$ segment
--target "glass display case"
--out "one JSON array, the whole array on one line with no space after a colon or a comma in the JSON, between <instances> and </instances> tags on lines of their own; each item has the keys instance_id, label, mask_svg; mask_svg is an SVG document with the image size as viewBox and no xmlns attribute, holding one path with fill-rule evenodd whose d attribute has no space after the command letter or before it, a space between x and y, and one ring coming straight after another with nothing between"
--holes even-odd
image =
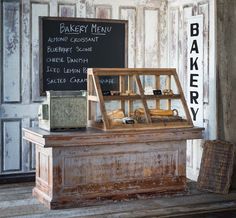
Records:
<instances>
[{"instance_id":1,"label":"glass display case","mask_svg":"<svg viewBox=\"0 0 236 218\"><path fill-rule=\"evenodd\" d=\"M107 130L132 130L136 129L171 128L184 128L193 127L192 121L176 71L174 68L90 68L87 73L87 84L88 94L87 98L88 118L87 126Z\"/></svg>"}]
</instances>

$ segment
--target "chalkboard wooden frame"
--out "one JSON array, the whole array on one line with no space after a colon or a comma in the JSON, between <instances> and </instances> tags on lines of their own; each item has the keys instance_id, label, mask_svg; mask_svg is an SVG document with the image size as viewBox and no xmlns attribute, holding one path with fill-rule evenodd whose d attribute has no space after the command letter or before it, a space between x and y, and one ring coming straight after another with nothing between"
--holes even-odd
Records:
<instances>
[{"instance_id":1,"label":"chalkboard wooden frame","mask_svg":"<svg viewBox=\"0 0 236 218\"><path fill-rule=\"evenodd\" d=\"M79 23L77 24L84 23L92 24L100 23L110 25L114 24L118 24L122 25L122 28L124 28L124 39L122 39L124 42L124 49L122 49L123 54L122 63L123 67L127 68L128 62L128 21L126 20L105 19L100 19L82 18L78 18L58 17L39 17L39 56L39 69L40 89L40 95L45 97L46 91L51 90L44 86L46 75L45 77L44 69L46 58L44 54L44 49L47 49L43 46L45 45L43 40L44 36L45 29L44 28L44 23L48 21L59 22L66 22ZM65 89L52 89L55 90L67 90ZM88 66L91 67L98 67L96 66ZM120 66L113 66L116 67L122 67ZM78 89L72 89L75 90L80 90ZM108 67L110 66L106 66L104 67ZM77 44L73 45L76 46Z\"/></svg>"}]
</instances>

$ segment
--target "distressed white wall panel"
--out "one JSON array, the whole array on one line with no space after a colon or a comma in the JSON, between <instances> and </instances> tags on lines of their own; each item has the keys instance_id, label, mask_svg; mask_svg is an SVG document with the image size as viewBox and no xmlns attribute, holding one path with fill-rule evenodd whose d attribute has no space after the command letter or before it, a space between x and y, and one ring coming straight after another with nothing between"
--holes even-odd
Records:
<instances>
[{"instance_id":1,"label":"distressed white wall panel","mask_svg":"<svg viewBox=\"0 0 236 218\"><path fill-rule=\"evenodd\" d=\"M49 5L47 4L43 4L33 3L31 6L31 42L32 46L31 61L32 81L31 87L32 91L32 101L37 102L37 101L41 101L42 99L40 96L40 88L39 83L40 85L39 78L39 20L38 22L39 16L48 16L49 14Z\"/></svg>"},{"instance_id":2,"label":"distressed white wall panel","mask_svg":"<svg viewBox=\"0 0 236 218\"><path fill-rule=\"evenodd\" d=\"M137 17L136 38L136 67L140 67L140 68L144 67L144 47L144 25L142 25L143 21L143 8L137 8Z\"/></svg>"},{"instance_id":3,"label":"distressed white wall panel","mask_svg":"<svg viewBox=\"0 0 236 218\"><path fill-rule=\"evenodd\" d=\"M183 31L184 33L183 27L184 29L183 20L183 8L181 8L183 7L179 8L179 28L178 45L178 59L179 57L178 66L178 74L180 81L181 85L185 84L184 83L184 64L182 60L183 60L183 48L184 42L182 41L183 37Z\"/></svg>"},{"instance_id":4,"label":"distressed white wall panel","mask_svg":"<svg viewBox=\"0 0 236 218\"><path fill-rule=\"evenodd\" d=\"M89 0L85 1L85 8L86 6L85 12L86 14L84 15L88 18L95 18L95 14L94 7L95 4L99 4L101 2L95 3L97 2L93 2L93 0Z\"/></svg>"},{"instance_id":5,"label":"distressed white wall panel","mask_svg":"<svg viewBox=\"0 0 236 218\"><path fill-rule=\"evenodd\" d=\"M149 8L144 8L144 15L143 13L144 19L144 31L145 35L144 36L144 67L150 68L159 66L159 29L158 31L159 23L159 10L154 8L155 9ZM153 76L145 76L145 87L150 87L148 86L154 87L155 79ZM154 102L154 101L148 103L150 108Z\"/></svg>"},{"instance_id":6,"label":"distressed white wall panel","mask_svg":"<svg viewBox=\"0 0 236 218\"><path fill-rule=\"evenodd\" d=\"M79 17L81 17L85 18L86 16L86 4L84 0L80 0L76 1L79 2L75 5L77 5L77 11L76 15Z\"/></svg>"},{"instance_id":7,"label":"distressed white wall panel","mask_svg":"<svg viewBox=\"0 0 236 218\"><path fill-rule=\"evenodd\" d=\"M31 75L30 70L30 25L30 4L28 4L28 0L22 0L22 34L22 44L21 42L22 48L21 47L22 53L22 76L21 80L22 88L22 103L26 104L30 103L30 93L31 89L30 82Z\"/></svg>"},{"instance_id":8,"label":"distressed white wall panel","mask_svg":"<svg viewBox=\"0 0 236 218\"><path fill-rule=\"evenodd\" d=\"M2 123L2 129L3 145L2 143L3 149L2 147L3 154L3 163L2 170L5 171L17 171L21 170L21 124L20 120L3 120Z\"/></svg>"},{"instance_id":9,"label":"distressed white wall panel","mask_svg":"<svg viewBox=\"0 0 236 218\"><path fill-rule=\"evenodd\" d=\"M31 142L30 147L30 170L35 170L36 163L35 150L35 144L32 144Z\"/></svg>"},{"instance_id":10,"label":"distressed white wall panel","mask_svg":"<svg viewBox=\"0 0 236 218\"><path fill-rule=\"evenodd\" d=\"M35 104L37 103L33 104L25 104L27 105L19 104L5 104L0 107L0 117L3 118L17 118L26 117L33 118L37 117L38 110L39 104Z\"/></svg>"},{"instance_id":11,"label":"distressed white wall panel","mask_svg":"<svg viewBox=\"0 0 236 218\"><path fill-rule=\"evenodd\" d=\"M120 10L120 19L124 20L128 20L128 58L128 67L130 67L132 68L136 66L136 8L129 8L121 7Z\"/></svg>"},{"instance_id":12,"label":"distressed white wall panel","mask_svg":"<svg viewBox=\"0 0 236 218\"><path fill-rule=\"evenodd\" d=\"M59 4L58 7L58 15L61 17L76 17L76 4Z\"/></svg>"},{"instance_id":13,"label":"distressed white wall panel","mask_svg":"<svg viewBox=\"0 0 236 218\"><path fill-rule=\"evenodd\" d=\"M111 19L112 17L112 7L109 5L96 5L94 6L95 8L95 16L96 18L105 19Z\"/></svg>"},{"instance_id":14,"label":"distressed white wall panel","mask_svg":"<svg viewBox=\"0 0 236 218\"><path fill-rule=\"evenodd\" d=\"M3 40L3 98L3 102L20 102L21 98L20 81L21 76L20 65L20 26L20 4L17 2L9 2L3 1Z\"/></svg>"},{"instance_id":15,"label":"distressed white wall panel","mask_svg":"<svg viewBox=\"0 0 236 218\"><path fill-rule=\"evenodd\" d=\"M186 158L186 164L187 168L189 168L193 169L193 140L188 140L187 143Z\"/></svg>"},{"instance_id":16,"label":"distressed white wall panel","mask_svg":"<svg viewBox=\"0 0 236 218\"><path fill-rule=\"evenodd\" d=\"M46 2L50 3L49 4L49 15L52 16L58 16L58 0L50 0ZM46 3L42 1L41 1L41 3Z\"/></svg>"},{"instance_id":17,"label":"distressed white wall panel","mask_svg":"<svg viewBox=\"0 0 236 218\"><path fill-rule=\"evenodd\" d=\"M30 167L30 146L28 141L21 139L22 141L22 149L21 147L22 151L22 172L28 172ZM30 119L28 118L24 118L21 120L21 124L22 128L24 128L29 127L30 121Z\"/></svg>"},{"instance_id":18,"label":"distressed white wall panel","mask_svg":"<svg viewBox=\"0 0 236 218\"><path fill-rule=\"evenodd\" d=\"M177 72L179 72L178 69L178 65L179 59L178 55L179 51L178 52L179 46L178 48L179 32L179 8L170 8L169 13L169 67L173 67L177 69Z\"/></svg>"},{"instance_id":19,"label":"distressed white wall panel","mask_svg":"<svg viewBox=\"0 0 236 218\"><path fill-rule=\"evenodd\" d=\"M199 14L201 14L204 16L203 23L203 77L204 81L203 88L203 97L204 103L208 103L209 101L209 4L207 3L203 3L205 4L199 4Z\"/></svg>"},{"instance_id":20,"label":"distressed white wall panel","mask_svg":"<svg viewBox=\"0 0 236 218\"><path fill-rule=\"evenodd\" d=\"M208 130L209 128L209 120L208 119L204 119L204 126L205 130ZM209 136L209 131L204 131L204 138L207 138L208 140Z\"/></svg>"},{"instance_id":21,"label":"distressed white wall panel","mask_svg":"<svg viewBox=\"0 0 236 218\"><path fill-rule=\"evenodd\" d=\"M31 172L35 170L35 144L29 142L25 140L21 139L22 141L22 148L21 146L22 152L22 164L21 162L22 167L21 172ZM21 123L22 128L35 127L39 126L38 125L38 120L34 119L27 118L23 118Z\"/></svg>"},{"instance_id":22,"label":"distressed white wall panel","mask_svg":"<svg viewBox=\"0 0 236 218\"><path fill-rule=\"evenodd\" d=\"M183 66L182 71L183 69L182 78L182 84L185 95L186 95L187 91L187 87L186 83L187 79L187 22L188 18L192 16L193 14L193 7L189 5L185 7L183 7L183 35L182 42L183 50L183 54L182 58Z\"/></svg>"},{"instance_id":23,"label":"distressed white wall panel","mask_svg":"<svg viewBox=\"0 0 236 218\"><path fill-rule=\"evenodd\" d=\"M183 83L182 79L183 75L182 77L183 72L181 70L180 72L179 65L180 59L179 55L180 51L180 39L179 41L180 33L180 9L175 7L176 8L170 8L169 11L169 57L168 61L169 63L168 67L171 67L176 68L177 73L179 77L181 83ZM173 90L176 90L177 88L175 83L174 82Z\"/></svg>"},{"instance_id":24,"label":"distressed white wall panel","mask_svg":"<svg viewBox=\"0 0 236 218\"><path fill-rule=\"evenodd\" d=\"M193 14L193 9L192 5L188 5L183 7L183 37L182 42L183 40L183 73L182 84L185 95L186 96L187 91L187 87L186 83L187 79L187 30L188 18L192 16ZM187 158L187 168L191 169L191 171L194 170L193 167L193 140L188 140L187 143L186 160ZM187 178L192 178L192 177L188 175L188 172L190 172L190 170L187 170L187 176L189 177Z\"/></svg>"},{"instance_id":25,"label":"distressed white wall panel","mask_svg":"<svg viewBox=\"0 0 236 218\"><path fill-rule=\"evenodd\" d=\"M159 10L160 15L159 17L160 19L158 27L159 33L159 67L167 67L168 65L168 21L167 17L168 13L168 2L166 1L161 1L161 4Z\"/></svg>"},{"instance_id":26,"label":"distressed white wall panel","mask_svg":"<svg viewBox=\"0 0 236 218\"><path fill-rule=\"evenodd\" d=\"M191 17L197 15L203 15L203 51L202 58L203 68L202 72L203 76L203 93L204 111L203 115L206 138L215 139L216 135L216 102L215 98L216 92L216 84L215 86L216 77L215 42L216 44L215 31L216 7L216 1L206 0L168 0L169 14L168 20L169 24L168 32L169 38L169 44L168 51L169 63L177 62L178 70L183 73L179 75L184 90L185 96L187 93L187 60L187 20ZM189 178L196 179L198 175L198 169L201 158L201 141L193 141L189 141L187 147L187 173ZM183 49L178 52L179 56L177 57L172 53L176 43L172 44L174 41L178 43L178 49ZM173 10L179 9L178 19L174 19L172 18L177 16L177 11L175 15ZM177 41L173 35L176 31L178 35L178 39ZM174 20L180 22L177 29Z\"/></svg>"},{"instance_id":27,"label":"distressed white wall panel","mask_svg":"<svg viewBox=\"0 0 236 218\"><path fill-rule=\"evenodd\" d=\"M35 170L36 161L35 152L35 144L31 143L29 143L30 145L30 170ZM31 127L38 127L38 120L31 120L30 128Z\"/></svg>"},{"instance_id":28,"label":"distressed white wall panel","mask_svg":"<svg viewBox=\"0 0 236 218\"><path fill-rule=\"evenodd\" d=\"M201 144L205 141L200 139L198 140L194 140L194 144L195 142L194 146L199 149L196 149L197 154L195 154L196 160L196 168L198 172L200 170L201 158L197 158L200 157L202 157L203 147L202 148L203 144ZM197 178L196 179L197 181Z\"/></svg>"},{"instance_id":29,"label":"distressed white wall panel","mask_svg":"<svg viewBox=\"0 0 236 218\"><path fill-rule=\"evenodd\" d=\"M187 168L186 175L187 173L187 178L189 178L192 180L197 181L198 176L200 167L201 160L202 154L202 144L203 140L189 140L187 144L188 148L187 149Z\"/></svg>"},{"instance_id":30,"label":"distressed white wall panel","mask_svg":"<svg viewBox=\"0 0 236 218\"><path fill-rule=\"evenodd\" d=\"M159 65L159 37L158 33L159 21L159 10L157 9L145 9L144 11L144 15L145 35L144 43L145 47L145 67L158 67Z\"/></svg>"},{"instance_id":31,"label":"distressed white wall panel","mask_svg":"<svg viewBox=\"0 0 236 218\"><path fill-rule=\"evenodd\" d=\"M101 19L111 19L112 17L112 6L110 5L106 5L96 4L92 7L94 7L94 13L96 14L92 15L96 18ZM109 102L108 104L108 101L106 105L108 111L109 110L113 110L114 106L114 102ZM115 104L117 104L116 102ZM117 107L116 105L115 107Z\"/></svg>"}]
</instances>

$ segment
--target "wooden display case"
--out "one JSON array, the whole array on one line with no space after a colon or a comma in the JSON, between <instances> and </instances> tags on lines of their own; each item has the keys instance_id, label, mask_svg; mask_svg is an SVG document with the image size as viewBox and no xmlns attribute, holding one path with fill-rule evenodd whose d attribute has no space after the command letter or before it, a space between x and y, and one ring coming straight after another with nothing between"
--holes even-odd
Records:
<instances>
[{"instance_id":1,"label":"wooden display case","mask_svg":"<svg viewBox=\"0 0 236 218\"><path fill-rule=\"evenodd\" d=\"M175 68L95 68L93 69L88 69L87 88L88 86L88 126L105 130L119 130L123 129L132 130L138 129L167 128L184 128L193 127L193 125L184 95ZM106 83L114 83L114 90L106 90Z\"/></svg>"}]
</instances>

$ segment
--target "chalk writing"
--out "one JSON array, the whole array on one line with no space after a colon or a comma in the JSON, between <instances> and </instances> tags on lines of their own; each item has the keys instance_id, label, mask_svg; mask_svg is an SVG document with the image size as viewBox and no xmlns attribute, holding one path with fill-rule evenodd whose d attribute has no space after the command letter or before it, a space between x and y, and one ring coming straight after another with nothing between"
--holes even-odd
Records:
<instances>
[{"instance_id":1,"label":"chalk writing","mask_svg":"<svg viewBox=\"0 0 236 218\"><path fill-rule=\"evenodd\" d=\"M89 62L88 58L84 59L85 58L77 58L67 57L67 63L75 63L88 64Z\"/></svg>"},{"instance_id":2,"label":"chalk writing","mask_svg":"<svg viewBox=\"0 0 236 218\"><path fill-rule=\"evenodd\" d=\"M60 34L64 33L69 34L77 34L86 33L87 31L88 25L80 25L68 24L68 25L64 23L60 23Z\"/></svg>"},{"instance_id":3,"label":"chalk writing","mask_svg":"<svg viewBox=\"0 0 236 218\"><path fill-rule=\"evenodd\" d=\"M53 84L66 83L66 78L59 78L55 79L47 78L47 83L49 84Z\"/></svg>"},{"instance_id":4,"label":"chalk writing","mask_svg":"<svg viewBox=\"0 0 236 218\"><path fill-rule=\"evenodd\" d=\"M50 57L46 59L46 62L49 63L64 63L64 58L62 57L57 57L53 58L55 57L50 58Z\"/></svg>"},{"instance_id":5,"label":"chalk writing","mask_svg":"<svg viewBox=\"0 0 236 218\"><path fill-rule=\"evenodd\" d=\"M91 27L91 33L94 35L106 35L106 34L111 32L112 28L111 26L107 27L109 26L101 26L96 24L92 24Z\"/></svg>"},{"instance_id":6,"label":"chalk writing","mask_svg":"<svg viewBox=\"0 0 236 218\"><path fill-rule=\"evenodd\" d=\"M81 70L76 68L69 69L63 68L63 72L66 74L77 74L81 73Z\"/></svg>"},{"instance_id":7,"label":"chalk writing","mask_svg":"<svg viewBox=\"0 0 236 218\"><path fill-rule=\"evenodd\" d=\"M79 52L92 52L93 50L93 48L91 47L82 47L76 46L76 51Z\"/></svg>"},{"instance_id":8,"label":"chalk writing","mask_svg":"<svg viewBox=\"0 0 236 218\"><path fill-rule=\"evenodd\" d=\"M67 42L68 38L69 37L49 37L47 41L50 43Z\"/></svg>"},{"instance_id":9,"label":"chalk writing","mask_svg":"<svg viewBox=\"0 0 236 218\"><path fill-rule=\"evenodd\" d=\"M60 73L60 68L53 67L47 66L46 71L48 73Z\"/></svg>"},{"instance_id":10,"label":"chalk writing","mask_svg":"<svg viewBox=\"0 0 236 218\"><path fill-rule=\"evenodd\" d=\"M62 54L67 53L72 53L72 47L60 47L62 46L55 47L47 46L47 53L64 53Z\"/></svg>"},{"instance_id":11,"label":"chalk writing","mask_svg":"<svg viewBox=\"0 0 236 218\"><path fill-rule=\"evenodd\" d=\"M95 36L97 37L84 37L80 38L72 37L70 38L70 42L75 43L83 43L94 42L94 43L98 42L99 38L100 37Z\"/></svg>"},{"instance_id":12,"label":"chalk writing","mask_svg":"<svg viewBox=\"0 0 236 218\"><path fill-rule=\"evenodd\" d=\"M104 79L100 79L100 83L103 84L108 84L106 83L111 84L115 84L115 82L116 82L114 78L110 79L111 78L102 78Z\"/></svg>"},{"instance_id":13,"label":"chalk writing","mask_svg":"<svg viewBox=\"0 0 236 218\"><path fill-rule=\"evenodd\" d=\"M86 78L80 79L82 78L71 77L70 80L71 83L82 83L87 82L87 79Z\"/></svg>"}]
</instances>

